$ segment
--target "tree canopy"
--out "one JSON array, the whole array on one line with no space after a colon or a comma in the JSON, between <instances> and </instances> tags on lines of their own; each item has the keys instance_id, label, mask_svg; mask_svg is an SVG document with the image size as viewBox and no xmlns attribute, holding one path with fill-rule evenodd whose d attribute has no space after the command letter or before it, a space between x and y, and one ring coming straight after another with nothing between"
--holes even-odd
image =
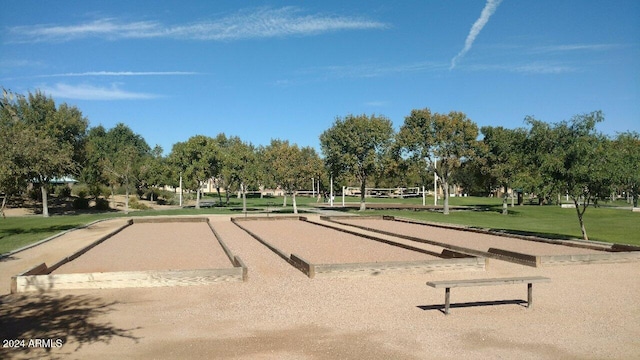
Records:
<instances>
[{"instance_id":1,"label":"tree canopy","mask_svg":"<svg viewBox=\"0 0 640 360\"><path fill-rule=\"evenodd\" d=\"M345 172L355 175L360 184L360 210L366 210L365 197L367 179L381 167L383 156L392 142L393 132L391 121L387 117L373 115L369 116L365 115L349 115L344 118L338 117L331 128L320 134L321 149L331 174L339 174Z\"/></svg>"},{"instance_id":2,"label":"tree canopy","mask_svg":"<svg viewBox=\"0 0 640 360\"><path fill-rule=\"evenodd\" d=\"M463 161L474 157L476 153L478 130L477 125L463 113L453 111L447 114L432 113L429 108L418 110L413 110L410 115L406 117L397 137L398 144L414 159L423 159L428 165L430 169L436 173L444 191L444 213L449 214L449 188L452 177Z\"/></svg>"}]
</instances>

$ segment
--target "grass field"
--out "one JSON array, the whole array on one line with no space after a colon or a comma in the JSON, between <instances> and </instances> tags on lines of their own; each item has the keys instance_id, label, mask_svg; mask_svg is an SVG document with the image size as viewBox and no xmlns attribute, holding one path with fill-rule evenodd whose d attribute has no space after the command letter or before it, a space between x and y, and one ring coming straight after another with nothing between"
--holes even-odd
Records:
<instances>
[{"instance_id":1,"label":"grass field","mask_svg":"<svg viewBox=\"0 0 640 360\"><path fill-rule=\"evenodd\" d=\"M581 238L577 217L574 209L563 209L557 206L545 206L529 205L509 207L509 216L501 215L501 199L473 197L450 198L450 205L474 206L484 210L464 211L454 211L448 216L438 212L403 210L379 210L362 212L352 211L358 214L383 214L437 222L457 224L486 228L506 230L516 233L532 234L555 238ZM48 218L37 216L9 217L0 221L0 254L5 253L56 234L62 231L86 224L99 219L128 216L220 214L242 214L242 200L233 197L228 207L215 207L198 209L190 208L167 210L149 210L132 212L128 215L121 213L112 213L52 216ZM585 223L590 240L640 245L640 214L611 207L590 208L585 213ZM272 210L291 212L291 198L287 199L287 208L282 209L283 198L247 198L248 212L262 210L268 207ZM422 205L422 198L409 199L366 199L369 203L405 203ZM302 207L316 204L316 199L308 197L297 197L297 204ZM359 202L357 198L346 198L347 203ZM335 202L336 206L341 205L341 197L336 197ZM433 204L433 198L427 198L427 204ZM208 197L209 202L218 197ZM621 201L615 206L625 206Z\"/></svg>"}]
</instances>

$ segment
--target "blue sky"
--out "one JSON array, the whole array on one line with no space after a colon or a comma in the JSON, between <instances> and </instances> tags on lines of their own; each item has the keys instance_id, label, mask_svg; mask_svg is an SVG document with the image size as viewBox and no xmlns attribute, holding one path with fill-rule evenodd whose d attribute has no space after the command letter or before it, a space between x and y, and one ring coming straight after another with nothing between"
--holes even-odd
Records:
<instances>
[{"instance_id":1,"label":"blue sky","mask_svg":"<svg viewBox=\"0 0 640 360\"><path fill-rule=\"evenodd\" d=\"M121 121L143 136L151 146L159 143L168 154L173 144L197 134L214 136L222 131L258 145L266 145L273 137L319 148L319 135L331 126L337 116L366 113L388 116L398 129L411 110L427 107L436 112L461 111L480 126L520 127L528 114L547 122L567 120L576 114L602 110L606 119L598 128L607 134L640 129L640 1L455 0L443 1L262 1L59 1L3 0L0 16L0 86L18 93L42 90L57 101L77 106L94 126L101 124L108 128Z\"/></svg>"}]
</instances>

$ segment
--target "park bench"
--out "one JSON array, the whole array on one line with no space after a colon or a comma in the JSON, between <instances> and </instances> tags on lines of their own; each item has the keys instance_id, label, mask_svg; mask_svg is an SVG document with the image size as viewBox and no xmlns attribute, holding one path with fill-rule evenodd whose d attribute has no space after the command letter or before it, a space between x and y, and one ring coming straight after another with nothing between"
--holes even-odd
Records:
<instances>
[{"instance_id":1,"label":"park bench","mask_svg":"<svg viewBox=\"0 0 640 360\"><path fill-rule=\"evenodd\" d=\"M517 284L527 284L528 294L527 308L531 308L533 304L532 291L532 287L533 283L550 282L550 278L538 276L533 277L523 277L501 278L478 279L458 280L432 281L425 283L429 286L436 288L445 288L445 307L444 311L445 315L449 314L450 300L450 289L456 287L490 286Z\"/></svg>"}]
</instances>

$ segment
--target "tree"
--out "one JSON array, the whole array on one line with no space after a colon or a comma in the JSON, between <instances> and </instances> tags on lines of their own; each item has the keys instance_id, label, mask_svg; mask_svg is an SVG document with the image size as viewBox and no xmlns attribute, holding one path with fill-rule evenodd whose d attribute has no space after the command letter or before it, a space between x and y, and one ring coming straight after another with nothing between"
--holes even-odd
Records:
<instances>
[{"instance_id":1,"label":"tree","mask_svg":"<svg viewBox=\"0 0 640 360\"><path fill-rule=\"evenodd\" d=\"M92 187L95 197L99 194L98 190L101 184L108 185L111 190L113 206L115 209L115 187L120 186L125 187L125 212L129 211L129 196L132 186L138 188L147 182L142 176L145 169L143 165L151 155L151 149L141 135L135 133L126 124L120 123L107 131L101 126L90 129L87 139L85 152L86 164L83 174L83 179Z\"/></svg>"},{"instance_id":2,"label":"tree","mask_svg":"<svg viewBox=\"0 0 640 360\"><path fill-rule=\"evenodd\" d=\"M503 188L504 192L503 201L503 215L508 214L507 205L507 189L513 186L514 178L520 173L522 166L522 153L521 149L527 134L525 129L508 129L501 127L484 126L480 129L483 136L482 144L486 151L483 157L484 163L482 167L484 173L488 175L494 184Z\"/></svg>"},{"instance_id":3,"label":"tree","mask_svg":"<svg viewBox=\"0 0 640 360\"><path fill-rule=\"evenodd\" d=\"M219 151L214 139L203 135L197 135L190 138L185 142L179 142L173 145L172 151L170 155L170 162L181 171L185 179L184 186L189 189L196 191L196 208L200 209L200 203L201 187L204 182L218 174L220 165L219 155Z\"/></svg>"},{"instance_id":4,"label":"tree","mask_svg":"<svg viewBox=\"0 0 640 360\"><path fill-rule=\"evenodd\" d=\"M603 135L596 132L595 127L596 123L603 121L604 117L601 111L596 111L586 114L576 115L569 122L565 121L555 124L552 129L553 149L542 164L541 171L548 174L557 184L558 188L571 198L575 206L584 241L588 239L583 216L589 205L594 203L598 197L607 196L611 193L611 187L613 183L613 176L610 167L611 162L610 158L611 154L608 148L608 141Z\"/></svg>"},{"instance_id":5,"label":"tree","mask_svg":"<svg viewBox=\"0 0 640 360\"><path fill-rule=\"evenodd\" d=\"M299 147L295 144L291 145L288 141L277 140L271 140L270 144L264 151L266 162L269 167L273 182L281 186L284 191L292 195L292 199L294 214L298 213L296 198L298 191L305 188L311 178L317 176L322 169L323 165L321 159L313 148L309 147Z\"/></svg>"},{"instance_id":6,"label":"tree","mask_svg":"<svg viewBox=\"0 0 640 360\"><path fill-rule=\"evenodd\" d=\"M640 193L640 135L636 132L626 132L618 134L613 143L615 169L611 169L616 172L616 181L632 198L633 207L638 207L638 197Z\"/></svg>"},{"instance_id":7,"label":"tree","mask_svg":"<svg viewBox=\"0 0 640 360\"><path fill-rule=\"evenodd\" d=\"M49 216L48 203L48 190L50 181L55 178L72 175L78 175L80 171L88 121L77 108L62 104L57 109L53 99L38 91L34 94L30 93L26 96L4 96L2 101L3 115L11 117L10 121L3 121L4 125L14 127L9 132L16 135L22 143L29 145L14 148L13 155L25 160L24 164L15 163L14 166L19 166L18 173L24 174L27 179L40 186L42 197L42 213L45 217Z\"/></svg>"},{"instance_id":8,"label":"tree","mask_svg":"<svg viewBox=\"0 0 640 360\"><path fill-rule=\"evenodd\" d=\"M344 172L353 173L360 183L361 196L360 203L360 211L366 210L365 197L367 179L379 169L383 155L392 142L393 132L391 121L384 116L348 115L344 119L337 117L332 127L322 133L320 137L321 148L328 166L332 174L339 174Z\"/></svg>"},{"instance_id":9,"label":"tree","mask_svg":"<svg viewBox=\"0 0 640 360\"><path fill-rule=\"evenodd\" d=\"M472 158L476 153L478 130L477 125L466 117L464 113L452 111L448 114L433 113L426 108L421 110L412 110L411 114L406 117L398 135L398 142L409 154L413 158L417 160L422 159L427 163L429 168L436 173L444 191L444 214L449 214L449 187L452 177L460 166L463 160Z\"/></svg>"}]
</instances>

